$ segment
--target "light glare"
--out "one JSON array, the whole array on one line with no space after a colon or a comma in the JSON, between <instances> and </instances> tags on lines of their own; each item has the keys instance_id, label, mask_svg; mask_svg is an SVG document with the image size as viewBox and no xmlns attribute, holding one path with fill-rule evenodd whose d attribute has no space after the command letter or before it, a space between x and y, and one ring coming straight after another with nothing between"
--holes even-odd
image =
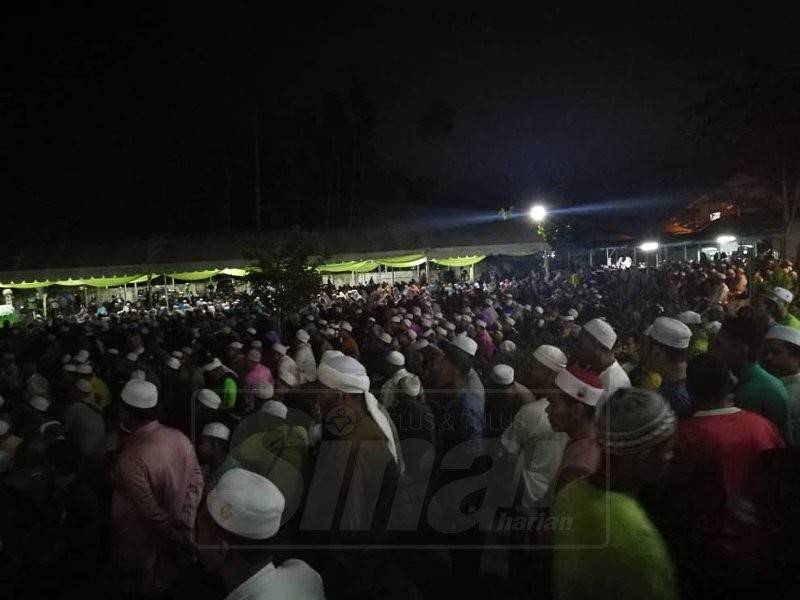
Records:
<instances>
[{"instance_id":1,"label":"light glare","mask_svg":"<svg viewBox=\"0 0 800 600\"><path fill-rule=\"evenodd\" d=\"M639 247L639 249L645 252L649 252L657 250L659 247L659 243L654 241L643 242Z\"/></svg>"},{"instance_id":2,"label":"light glare","mask_svg":"<svg viewBox=\"0 0 800 600\"><path fill-rule=\"evenodd\" d=\"M531 207L529 214L531 219L535 222L542 222L545 218L547 214L546 208L542 205L535 205Z\"/></svg>"}]
</instances>

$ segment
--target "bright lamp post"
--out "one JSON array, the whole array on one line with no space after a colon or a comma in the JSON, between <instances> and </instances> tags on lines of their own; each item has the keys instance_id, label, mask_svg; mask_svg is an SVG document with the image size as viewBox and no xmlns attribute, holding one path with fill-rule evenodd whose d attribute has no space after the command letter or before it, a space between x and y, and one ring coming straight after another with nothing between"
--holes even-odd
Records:
<instances>
[{"instance_id":1,"label":"bright lamp post","mask_svg":"<svg viewBox=\"0 0 800 600\"><path fill-rule=\"evenodd\" d=\"M532 221L536 223L540 223L544 221L547 215L547 210L542 204L538 204L531 207L529 211L529 215Z\"/></svg>"},{"instance_id":2,"label":"bright lamp post","mask_svg":"<svg viewBox=\"0 0 800 600\"><path fill-rule=\"evenodd\" d=\"M657 268L659 264L659 255L658 251L660 246L657 241L647 241L639 245L639 249L643 252L648 253L652 252L656 252L655 262Z\"/></svg>"}]
</instances>

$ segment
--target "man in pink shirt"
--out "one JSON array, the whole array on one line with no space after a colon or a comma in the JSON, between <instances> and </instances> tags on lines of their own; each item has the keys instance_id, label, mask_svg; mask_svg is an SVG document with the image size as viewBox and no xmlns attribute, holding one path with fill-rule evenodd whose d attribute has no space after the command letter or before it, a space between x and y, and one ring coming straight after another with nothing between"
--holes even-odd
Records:
<instances>
[{"instance_id":1,"label":"man in pink shirt","mask_svg":"<svg viewBox=\"0 0 800 600\"><path fill-rule=\"evenodd\" d=\"M477 340L479 348L479 355L488 360L494 355L495 347L490 335L486 332L487 323L480 319L476 321L477 335Z\"/></svg>"},{"instance_id":2,"label":"man in pink shirt","mask_svg":"<svg viewBox=\"0 0 800 600\"><path fill-rule=\"evenodd\" d=\"M187 564L193 548L191 540L196 513L203 491L203 477L193 446L189 439L177 430L163 426L157 419L157 389L152 383L139 379L129 381L121 391L120 418L121 437L119 456L113 472L112 520L115 537L114 552L123 574L123 590L132 595L156 595L167 591L178 577L182 565Z\"/></svg>"},{"instance_id":3,"label":"man in pink shirt","mask_svg":"<svg viewBox=\"0 0 800 600\"><path fill-rule=\"evenodd\" d=\"M244 394L244 408L247 413L254 411L256 407L255 393L258 388L266 384L273 385L273 378L270 369L261 363L262 353L255 349L251 349L246 356L246 366L242 379L243 383L242 390Z\"/></svg>"}]
</instances>

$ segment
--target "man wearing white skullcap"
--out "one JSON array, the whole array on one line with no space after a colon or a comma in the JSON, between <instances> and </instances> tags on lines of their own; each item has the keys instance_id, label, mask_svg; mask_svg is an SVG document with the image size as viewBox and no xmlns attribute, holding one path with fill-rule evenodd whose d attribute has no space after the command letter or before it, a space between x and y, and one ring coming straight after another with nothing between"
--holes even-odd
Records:
<instances>
[{"instance_id":1,"label":"man wearing white skullcap","mask_svg":"<svg viewBox=\"0 0 800 600\"><path fill-rule=\"evenodd\" d=\"M660 376L662 382L658 391L669 403L673 411L681 418L689 416L693 410L686 387L686 369L689 349L692 337L692 331L688 326L679 320L666 317L659 317L654 321L646 341L641 350L641 363L645 372L656 373Z\"/></svg>"},{"instance_id":2,"label":"man wearing white skullcap","mask_svg":"<svg viewBox=\"0 0 800 600\"><path fill-rule=\"evenodd\" d=\"M203 367L205 383L206 388L220 391L222 400L221 409L228 411L234 410L237 404L239 383L238 378L235 372L225 365L217 358L214 358Z\"/></svg>"},{"instance_id":3,"label":"man wearing white skullcap","mask_svg":"<svg viewBox=\"0 0 800 600\"><path fill-rule=\"evenodd\" d=\"M780 379L786 390L788 397L788 420L787 445L800 445L800 330L780 325L776 325L768 331L761 349L760 363L768 373Z\"/></svg>"},{"instance_id":4,"label":"man wearing white skullcap","mask_svg":"<svg viewBox=\"0 0 800 600\"><path fill-rule=\"evenodd\" d=\"M596 443L594 420L596 408L601 399L603 392L602 382L593 372L575 367L570 367L559 372L556 376L554 389L548 396L550 403L546 410L547 416L554 431L566 433L569 437L554 484L554 492L560 490L568 483L578 478L594 473L599 465L600 453Z\"/></svg>"},{"instance_id":5,"label":"man wearing white skullcap","mask_svg":"<svg viewBox=\"0 0 800 600\"><path fill-rule=\"evenodd\" d=\"M239 468L233 468L223 474L208 497L205 510L198 516L197 539L200 560L206 571L220 576L229 593L228 600L262 599L325 600L323 581L319 574L302 560L286 559L277 566L273 563L273 552L268 541L275 536L280 528L286 502L279 488L270 480L258 474Z\"/></svg>"},{"instance_id":6,"label":"man wearing white skullcap","mask_svg":"<svg viewBox=\"0 0 800 600\"><path fill-rule=\"evenodd\" d=\"M558 493L551 515L556 523L570 523L570 527L556 527L554 542L554 596L560 598L612 597L673 599L678 597L674 569L664 541L635 497L636 491L645 484L653 484L661 478L670 460L676 419L665 400L655 393L637 389L621 389L600 409L598 441L604 449L602 462L595 475L575 481ZM596 544L604 546L601 552L587 552L585 548Z\"/></svg>"},{"instance_id":7,"label":"man wearing white skullcap","mask_svg":"<svg viewBox=\"0 0 800 600\"><path fill-rule=\"evenodd\" d=\"M252 348L246 355L246 368L241 379L242 383L242 399L241 414L249 414L258 408L258 400L255 396L255 391L260 385L267 384L273 387L273 378L269 369L261 362L262 358L261 351Z\"/></svg>"},{"instance_id":8,"label":"man wearing white skullcap","mask_svg":"<svg viewBox=\"0 0 800 600\"><path fill-rule=\"evenodd\" d=\"M753 305L757 312L770 321L776 324L781 325L800 330L800 320L790 313L789 309L794 299L794 295L788 290L782 287L774 287L776 288L766 290L753 301Z\"/></svg>"},{"instance_id":9,"label":"man wearing white skullcap","mask_svg":"<svg viewBox=\"0 0 800 600\"><path fill-rule=\"evenodd\" d=\"M296 334L291 356L294 360L298 368L300 379L300 385L318 380L316 375L317 366L313 351L309 343L310 337L307 331L303 329L299 329Z\"/></svg>"},{"instance_id":10,"label":"man wearing white skullcap","mask_svg":"<svg viewBox=\"0 0 800 600\"><path fill-rule=\"evenodd\" d=\"M392 351L387 354L386 358L388 369L388 378L385 383L381 386L380 399L381 403L385 409L390 410L394 404L398 390L398 384L401 379L410 373L405 369L405 359L404 355L397 351Z\"/></svg>"},{"instance_id":11,"label":"man wearing white skullcap","mask_svg":"<svg viewBox=\"0 0 800 600\"><path fill-rule=\"evenodd\" d=\"M613 394L617 389L630 387L631 383L627 374L616 359L613 350L616 342L617 336L613 328L605 319L597 318L591 320L584 325L578 337L578 344L576 348L576 358L579 365L598 374L603 384L603 395L601 403Z\"/></svg>"},{"instance_id":12,"label":"man wearing white skullcap","mask_svg":"<svg viewBox=\"0 0 800 600\"><path fill-rule=\"evenodd\" d=\"M212 489L224 471L221 467L225 461L228 451L230 435L230 430L225 424L218 422L212 422L205 425L196 443L197 458L202 469L206 489Z\"/></svg>"},{"instance_id":13,"label":"man wearing white skullcap","mask_svg":"<svg viewBox=\"0 0 800 600\"><path fill-rule=\"evenodd\" d=\"M546 391L553 388L555 377L566 367L567 358L560 349L553 346L541 345L533 353L533 361L527 367L523 375L525 383L529 385L536 399L521 406L510 425L501 435L502 444L511 455L518 456L521 463L523 486L523 493L517 508L523 515L536 515L544 506L548 506L552 499L547 492L552 489L568 438L566 433L553 431L546 413L549 402L545 396Z\"/></svg>"},{"instance_id":14,"label":"man wearing white skullcap","mask_svg":"<svg viewBox=\"0 0 800 600\"><path fill-rule=\"evenodd\" d=\"M358 360L360 359L360 355L359 346L352 334L353 329L349 322L343 322L340 330L341 346L341 350L345 355L350 356Z\"/></svg>"},{"instance_id":15,"label":"man wearing white skullcap","mask_svg":"<svg viewBox=\"0 0 800 600\"><path fill-rule=\"evenodd\" d=\"M113 474L112 512L115 556L123 577L123 591L132 595L157 595L168 591L179 574L179 567L187 558L180 555L193 553L192 537L196 511L202 497L203 479L194 449L189 439L177 430L163 426L157 419L158 391L152 383L142 380L131 380L121 389L120 426L124 440Z\"/></svg>"},{"instance_id":16,"label":"man wearing white skullcap","mask_svg":"<svg viewBox=\"0 0 800 600\"><path fill-rule=\"evenodd\" d=\"M370 380L364 367L352 357L327 354L320 363L318 370L320 389L318 396L323 423L322 440L314 475L314 488L309 495L301 527L310 530L330 530L335 507L346 495L347 501L338 523L333 523L334 530L366 532L383 530L387 524L396 488L402 469L402 459L397 433L388 414L370 392ZM338 473L350 473L343 483Z\"/></svg>"},{"instance_id":17,"label":"man wearing white skullcap","mask_svg":"<svg viewBox=\"0 0 800 600\"><path fill-rule=\"evenodd\" d=\"M697 355L708 351L709 339L708 334L705 329L701 315L693 311L685 311L677 315L676 319L688 326L692 333L688 354L688 358L692 358Z\"/></svg>"},{"instance_id":18,"label":"man wearing white skullcap","mask_svg":"<svg viewBox=\"0 0 800 600\"><path fill-rule=\"evenodd\" d=\"M446 390L450 398L446 405L446 412L444 418L453 425L442 431L442 443L446 451L466 441L481 438L484 430L485 404L485 393L483 384L473 367L472 361L477 351L477 342L465 336L461 335L455 337L452 343L445 346L443 357L437 363L432 377L434 385L440 389Z\"/></svg>"},{"instance_id":19,"label":"man wearing white skullcap","mask_svg":"<svg viewBox=\"0 0 800 600\"><path fill-rule=\"evenodd\" d=\"M486 425L485 436L495 438L499 437L505 429L509 427L518 411L527 403L534 401L534 397L530 390L515 380L515 370L507 364L497 364L492 367L485 389L486 398L485 411Z\"/></svg>"}]
</instances>

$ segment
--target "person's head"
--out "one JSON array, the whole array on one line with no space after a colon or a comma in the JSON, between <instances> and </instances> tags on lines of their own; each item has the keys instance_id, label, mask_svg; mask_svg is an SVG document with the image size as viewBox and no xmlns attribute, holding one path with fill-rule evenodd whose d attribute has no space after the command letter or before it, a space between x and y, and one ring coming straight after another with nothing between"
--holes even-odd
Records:
<instances>
[{"instance_id":1,"label":"person's head","mask_svg":"<svg viewBox=\"0 0 800 600\"><path fill-rule=\"evenodd\" d=\"M497 364L492 369L489 376L489 387L496 389L509 389L514 384L515 378L515 374L514 370L511 366L504 364Z\"/></svg>"},{"instance_id":2,"label":"person's head","mask_svg":"<svg viewBox=\"0 0 800 600\"><path fill-rule=\"evenodd\" d=\"M444 354L441 360L437 364L435 376L437 386L441 388L455 388L460 387L467 376L472 366L471 355L466 352L454 344L446 344L444 348Z\"/></svg>"},{"instance_id":3,"label":"person's head","mask_svg":"<svg viewBox=\"0 0 800 600\"><path fill-rule=\"evenodd\" d=\"M678 421L666 400L658 393L637 388L623 388L614 393L601 407L597 420L597 440L603 451L605 473L610 476L612 487L620 489L634 489L643 484L657 482L672 459L673 439Z\"/></svg>"},{"instance_id":4,"label":"person's head","mask_svg":"<svg viewBox=\"0 0 800 600\"><path fill-rule=\"evenodd\" d=\"M403 354L397 351L392 351L387 354L386 359L388 372L390 376L396 373L405 367L405 358Z\"/></svg>"},{"instance_id":5,"label":"person's head","mask_svg":"<svg viewBox=\"0 0 800 600\"><path fill-rule=\"evenodd\" d=\"M603 385L599 378L592 372L574 367L563 369L556 377L554 389L548 394L549 404L546 410L547 415L553 430L559 432L573 432L589 426L593 423L595 415L595 409L603 392Z\"/></svg>"},{"instance_id":6,"label":"person's head","mask_svg":"<svg viewBox=\"0 0 800 600\"><path fill-rule=\"evenodd\" d=\"M611 325L602 318L596 318L586 323L579 334L576 349L576 356L579 362L596 367L614 362L613 349L617 337Z\"/></svg>"},{"instance_id":7,"label":"person's head","mask_svg":"<svg viewBox=\"0 0 800 600\"><path fill-rule=\"evenodd\" d=\"M318 394L320 412L323 418L335 408L341 406L349 406L355 408L362 407L364 402L364 395L369 391L370 381L365 368L356 359L337 352L328 352L323 357L318 367L318 381L321 385Z\"/></svg>"},{"instance_id":8,"label":"person's head","mask_svg":"<svg viewBox=\"0 0 800 600\"><path fill-rule=\"evenodd\" d=\"M157 401L158 393L155 385L145 380L133 379L126 383L121 392L121 399L119 417L121 426L128 431L134 431L144 425L158 419Z\"/></svg>"},{"instance_id":9,"label":"person's head","mask_svg":"<svg viewBox=\"0 0 800 600\"><path fill-rule=\"evenodd\" d=\"M648 370L662 374L675 365L686 362L692 333L688 326L676 319L664 317L658 317L651 327L647 342L643 348L642 359L643 363Z\"/></svg>"},{"instance_id":10,"label":"person's head","mask_svg":"<svg viewBox=\"0 0 800 600\"><path fill-rule=\"evenodd\" d=\"M765 332L765 326L757 320L743 317L737 317L725 320L719 332L712 340L710 346L710 352L722 360L734 374L739 373L746 364L753 363L757 360L759 351Z\"/></svg>"},{"instance_id":11,"label":"person's head","mask_svg":"<svg viewBox=\"0 0 800 600\"><path fill-rule=\"evenodd\" d=\"M199 552L199 559L206 571L221 575L230 590L242 582L236 578L249 577L258 567L271 561L273 553L270 547L270 540L278 533L285 505L284 494L270 481L261 475L239 468L234 468L224 473L208 496L205 507L198 516L195 533Z\"/></svg>"},{"instance_id":12,"label":"person's head","mask_svg":"<svg viewBox=\"0 0 800 600\"><path fill-rule=\"evenodd\" d=\"M787 289L780 287L776 287L765 291L754 300L753 305L756 311L768 315L772 320L779 321L787 316L789 308L793 300L793 294Z\"/></svg>"},{"instance_id":13,"label":"person's head","mask_svg":"<svg viewBox=\"0 0 800 600\"><path fill-rule=\"evenodd\" d=\"M527 383L535 393L540 393L553 387L555 378L560 371L567 367L567 356L558 348L551 345L540 345L534 352L532 358L534 359L528 363L525 383Z\"/></svg>"},{"instance_id":14,"label":"person's head","mask_svg":"<svg viewBox=\"0 0 800 600\"><path fill-rule=\"evenodd\" d=\"M218 422L213 422L205 425L197 445L197 455L199 463L202 465L206 464L217 465L222 463L227 455L230 436L230 429L225 425Z\"/></svg>"},{"instance_id":15,"label":"person's head","mask_svg":"<svg viewBox=\"0 0 800 600\"><path fill-rule=\"evenodd\" d=\"M775 325L768 331L763 342L760 355L760 363L768 372L777 377L785 377L800 372L800 331L788 327Z\"/></svg>"},{"instance_id":16,"label":"person's head","mask_svg":"<svg viewBox=\"0 0 800 600\"><path fill-rule=\"evenodd\" d=\"M416 375L410 374L402 378L399 383L399 391L402 396L412 399L418 399L422 393L422 386L420 378Z\"/></svg>"},{"instance_id":17,"label":"person's head","mask_svg":"<svg viewBox=\"0 0 800 600\"><path fill-rule=\"evenodd\" d=\"M254 367L261 363L262 356L260 351L255 349L251 349L247 354L247 363L250 368Z\"/></svg>"},{"instance_id":18,"label":"person's head","mask_svg":"<svg viewBox=\"0 0 800 600\"><path fill-rule=\"evenodd\" d=\"M687 366L687 376L686 385L693 407L699 410L724 406L732 389L732 382L727 365L719 357L709 354L700 354L692 359Z\"/></svg>"}]
</instances>

